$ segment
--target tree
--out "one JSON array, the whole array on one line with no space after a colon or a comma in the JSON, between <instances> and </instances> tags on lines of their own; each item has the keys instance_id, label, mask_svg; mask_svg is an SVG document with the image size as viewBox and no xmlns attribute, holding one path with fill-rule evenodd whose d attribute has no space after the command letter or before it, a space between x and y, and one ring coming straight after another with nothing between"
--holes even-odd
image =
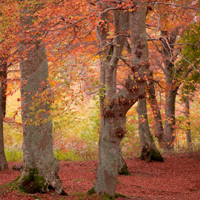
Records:
<instances>
[{"instance_id":1,"label":"tree","mask_svg":"<svg viewBox=\"0 0 200 200\"><path fill-rule=\"evenodd\" d=\"M180 79L185 79L191 73L191 69L186 66L184 67L178 64L178 61L181 55L180 52L180 46L177 42L177 38L181 36L185 30L186 24L178 23L179 18L184 19L187 17L187 23L191 23L194 19L194 16L189 13L189 9L194 10L195 8L192 1L189 3L193 6L186 6L184 1L179 4L175 4L175 8L180 7L186 8L186 12L184 9L176 9L173 10L168 7L160 6L157 13L161 17L159 23L161 23L160 32L161 33L159 38L160 46L158 43L154 43L157 50L162 57L162 61L157 63L164 75L165 79L165 124L163 130L162 120L156 98L153 77L149 82L148 92L149 96L149 101L151 105L154 115L155 125L156 123L155 130L156 134L155 134L158 139L160 146L167 150L173 150L174 145L175 133L175 102L178 90L181 85ZM166 4L171 5L171 3L167 3ZM159 3L164 5L165 3ZM180 15L181 12L184 15ZM153 42L154 40L149 39Z\"/></svg>"},{"instance_id":2,"label":"tree","mask_svg":"<svg viewBox=\"0 0 200 200\"><path fill-rule=\"evenodd\" d=\"M103 113L105 108L106 100L108 104L108 99L111 99L117 92L116 83L117 85L117 71L118 63L122 53L126 38L125 34L127 33L128 25L128 12L125 13L121 10L114 10L113 13L114 26L115 38L115 42L113 45L112 41L109 45L109 31L113 31L109 29L109 13L102 14L103 24L99 23L101 24L97 27L97 37L99 41L99 48L101 52L99 56L100 58L100 82L101 86L100 97L100 108L101 112L100 119L101 117L100 132L100 138L102 132L104 128L104 115ZM121 148L120 146L119 163L118 168L119 174L129 175L128 168L122 154ZM107 88L109 88L109 92L107 100L104 98L107 92ZM123 127L125 128L126 124L126 120L122 120L120 123L124 123ZM113 72L109 72L107 68L109 65L113 69L109 69ZM106 49L102 51L103 47Z\"/></svg>"},{"instance_id":3,"label":"tree","mask_svg":"<svg viewBox=\"0 0 200 200\"><path fill-rule=\"evenodd\" d=\"M161 155L157 149L154 141L150 131L147 114L146 99L147 98L145 98L138 101L137 111L138 113L139 129L139 133L141 145L141 158L142 160L146 160L146 162L151 162L152 160L159 161L163 162L164 160Z\"/></svg>"},{"instance_id":4,"label":"tree","mask_svg":"<svg viewBox=\"0 0 200 200\"><path fill-rule=\"evenodd\" d=\"M0 4L1 9L0 14L0 30L1 28L0 35L0 78L1 82L0 93L0 142L0 170L7 169L8 167L4 151L3 126L3 119L5 118L6 110L6 101L7 93L6 95L7 87L7 72L9 67L15 59L14 55L15 53L14 49L16 44L11 38L15 38L12 36L16 29L16 19L13 15L14 12L15 14L15 9L12 8L14 8L16 3L14 2L6 2L6 3L1 1Z\"/></svg>"},{"instance_id":5,"label":"tree","mask_svg":"<svg viewBox=\"0 0 200 200\"><path fill-rule=\"evenodd\" d=\"M95 181L93 192L105 194L106 193L112 197L116 196L115 195L115 191L117 180L119 159L120 147L120 143L124 136L126 131L124 126L127 112L137 100L145 97L145 88L149 65L148 58L148 47L147 42L145 20L146 22L146 12L147 4L139 1L135 6L139 9L132 9L135 11L131 11L129 15L130 34L131 46L131 65L130 74L127 78L124 87L117 93L113 96L113 89L112 85L114 81L113 79L116 68L115 62L117 61L116 56L113 56L109 63L106 67L105 74L105 81L106 89L105 93L104 100L106 104L104 104L104 109L102 112L104 124L100 133L99 146L99 160L98 164L97 175ZM118 51L119 49L119 45L113 45L113 52Z\"/></svg>"},{"instance_id":6,"label":"tree","mask_svg":"<svg viewBox=\"0 0 200 200\"><path fill-rule=\"evenodd\" d=\"M23 169L18 181L18 185L26 192L47 192L51 186L58 194L66 194L63 189L61 181L58 176L59 164L55 158L53 153L52 142L52 123L50 117L50 102L47 97L50 95L50 87L48 81L48 67L47 58L44 45L40 36L43 35L34 31L34 27L32 27L34 19L33 14L36 14L37 9L41 9L42 4L37 4L29 7L28 4L21 4L23 9L21 12L20 21L22 29L22 38L20 44L20 54L21 58L20 60L21 82L21 93L23 136ZM31 42L23 39L27 33L31 40Z\"/></svg>"},{"instance_id":7,"label":"tree","mask_svg":"<svg viewBox=\"0 0 200 200\"><path fill-rule=\"evenodd\" d=\"M0 170L8 169L8 165L6 159L4 149L3 129L3 118L5 117L6 101L6 91L7 83L6 85L7 77L7 62L6 64L5 59L1 58L3 59L0 59L0 67L1 73L0 71L1 76L1 80L0 95L0 128Z\"/></svg>"},{"instance_id":8,"label":"tree","mask_svg":"<svg viewBox=\"0 0 200 200\"><path fill-rule=\"evenodd\" d=\"M190 100L188 95L186 98L185 96L185 115L187 119L187 123L188 127L186 132L186 136L187 142L188 147L190 147L192 140L191 136L190 123Z\"/></svg>"}]
</instances>

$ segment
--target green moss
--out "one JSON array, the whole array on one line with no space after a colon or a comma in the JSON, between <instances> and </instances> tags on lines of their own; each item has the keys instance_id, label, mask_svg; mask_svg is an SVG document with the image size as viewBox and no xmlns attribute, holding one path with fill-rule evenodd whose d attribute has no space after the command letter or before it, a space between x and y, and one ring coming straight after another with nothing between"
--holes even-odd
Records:
<instances>
[{"instance_id":1,"label":"green moss","mask_svg":"<svg viewBox=\"0 0 200 200\"><path fill-rule=\"evenodd\" d=\"M121 170L119 172L120 175L128 175L126 176L131 175L128 169L128 166L126 164L125 162L125 164Z\"/></svg>"},{"instance_id":2,"label":"green moss","mask_svg":"<svg viewBox=\"0 0 200 200\"><path fill-rule=\"evenodd\" d=\"M48 184L47 185L45 178L44 180L43 176L41 176L34 174L33 182L33 186L38 192L42 191L40 192L45 192L47 190Z\"/></svg>"},{"instance_id":3,"label":"green moss","mask_svg":"<svg viewBox=\"0 0 200 200\"><path fill-rule=\"evenodd\" d=\"M164 162L164 160L162 156L158 150L157 152L153 149L150 150L151 160L153 160L163 162Z\"/></svg>"},{"instance_id":4,"label":"green moss","mask_svg":"<svg viewBox=\"0 0 200 200\"><path fill-rule=\"evenodd\" d=\"M39 176L38 173L39 175L39 171L36 167L35 169L28 169L28 172L29 170L28 176L23 177L22 183L19 188L21 192L30 193L45 192L47 189L48 185L46 183L45 178L44 180L43 176ZM26 168L25 170L27 170Z\"/></svg>"},{"instance_id":5,"label":"green moss","mask_svg":"<svg viewBox=\"0 0 200 200\"><path fill-rule=\"evenodd\" d=\"M92 188L87 192L89 195L93 194L97 193L96 192L94 188Z\"/></svg>"},{"instance_id":6,"label":"green moss","mask_svg":"<svg viewBox=\"0 0 200 200\"><path fill-rule=\"evenodd\" d=\"M115 195L116 199L118 197L126 198L128 197L124 195L119 193L116 193Z\"/></svg>"},{"instance_id":7,"label":"green moss","mask_svg":"<svg viewBox=\"0 0 200 200\"><path fill-rule=\"evenodd\" d=\"M104 193L104 196L106 200L114 200L114 198L109 195L110 194Z\"/></svg>"},{"instance_id":8,"label":"green moss","mask_svg":"<svg viewBox=\"0 0 200 200\"><path fill-rule=\"evenodd\" d=\"M154 149L151 149L143 148L141 154L140 158L143 160L146 160L147 163L153 161L151 160L162 162L164 162L164 160L159 151Z\"/></svg>"},{"instance_id":9,"label":"green moss","mask_svg":"<svg viewBox=\"0 0 200 200\"><path fill-rule=\"evenodd\" d=\"M29 171L28 176L23 177L22 182L23 180L23 185L30 184L28 183L32 182L33 179L34 169L25 169L25 171Z\"/></svg>"}]
</instances>

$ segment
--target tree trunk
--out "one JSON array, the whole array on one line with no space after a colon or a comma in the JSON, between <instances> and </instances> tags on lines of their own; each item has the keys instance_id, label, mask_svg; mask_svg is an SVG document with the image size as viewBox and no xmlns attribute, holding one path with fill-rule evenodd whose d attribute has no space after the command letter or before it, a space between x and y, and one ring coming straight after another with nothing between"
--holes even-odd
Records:
<instances>
[{"instance_id":1,"label":"tree trunk","mask_svg":"<svg viewBox=\"0 0 200 200\"><path fill-rule=\"evenodd\" d=\"M63 189L61 181L58 176L59 166L59 162L54 158L52 143L52 124L50 116L50 86L48 82L48 67L47 58L44 46L41 40L34 35L29 35L33 39L31 42L23 41L20 42L20 49L21 57L20 61L21 83L21 97L22 115L23 137L23 170L19 179L18 182L19 187L26 192L30 193L41 192L48 192L49 188L53 188L58 194L66 194ZM25 30L30 29L32 21L31 13L25 9L20 18L21 25Z\"/></svg>"},{"instance_id":2,"label":"tree trunk","mask_svg":"<svg viewBox=\"0 0 200 200\"><path fill-rule=\"evenodd\" d=\"M5 91L6 91L5 85L7 86L6 82L7 80L7 65L6 63L2 63L1 66L1 80L0 97L0 104L1 102L0 111L0 170L8 169L8 166L7 161L5 156L4 147L4 142L3 125L3 119L5 116L5 101L4 101L6 97Z\"/></svg>"},{"instance_id":3,"label":"tree trunk","mask_svg":"<svg viewBox=\"0 0 200 200\"><path fill-rule=\"evenodd\" d=\"M128 167L123 157L122 152L121 146L120 145L119 154L119 158L118 173L121 175L131 175L129 171Z\"/></svg>"},{"instance_id":4,"label":"tree trunk","mask_svg":"<svg viewBox=\"0 0 200 200\"><path fill-rule=\"evenodd\" d=\"M151 70L150 75L150 77L148 81L147 87L147 91L149 95L148 100L150 104L153 111L153 113L155 124L155 135L158 139L158 141L161 148L162 146L163 129L161 114L160 113L160 109L157 102L155 91L153 79L153 73Z\"/></svg>"},{"instance_id":5,"label":"tree trunk","mask_svg":"<svg viewBox=\"0 0 200 200\"><path fill-rule=\"evenodd\" d=\"M165 125L163 139L164 145L164 149L169 150L173 150L174 146L173 141L174 143L175 135L175 99L177 94L177 90L176 90L169 91L169 94L166 94L165 101Z\"/></svg>"},{"instance_id":6,"label":"tree trunk","mask_svg":"<svg viewBox=\"0 0 200 200\"><path fill-rule=\"evenodd\" d=\"M3 64L3 69L1 77L1 83L2 93L1 91L2 97L2 103L1 107L2 105L3 118L5 118L6 112L6 102L7 94L6 96L7 88L7 64L5 64L7 63Z\"/></svg>"},{"instance_id":7,"label":"tree trunk","mask_svg":"<svg viewBox=\"0 0 200 200\"><path fill-rule=\"evenodd\" d=\"M100 70L100 81L101 85L100 98L100 106L101 112L100 116L101 120L100 129L100 136L101 138L101 133L103 130L104 124L104 120L103 111L105 104L104 99L105 101L105 95L106 93L105 88L109 86L105 84L106 82L106 70L107 66L109 66L111 62L113 65L113 73L109 73L112 75L107 80L111 79L110 80L111 84L110 83L110 88L111 92L110 97L113 97L116 93L116 77L118 61L121 55L121 53L123 49L125 41L125 37L119 37L115 40L118 46L116 47L111 46L100 53L100 59L101 63ZM127 32L128 24L127 26L128 20L128 13L124 13L121 11L114 11L114 15L115 33L117 36L122 30L125 34ZM105 46L107 42L108 31L109 27L105 27L97 27L97 34L99 41L100 45L100 49L102 49L104 44ZM124 175L128 175L130 174L128 170L128 168L124 159L120 147L119 162L119 174ZM102 17L102 20L103 18L105 24L108 24L108 17L106 12ZM126 121L125 120L125 124L124 127L126 125Z\"/></svg>"},{"instance_id":8,"label":"tree trunk","mask_svg":"<svg viewBox=\"0 0 200 200\"><path fill-rule=\"evenodd\" d=\"M47 192L50 186L55 189L58 194L64 193L61 182L58 176L59 167L59 163L55 158L53 153L52 140L52 123L50 117L50 102L46 98L50 93L50 88L49 84L47 80L48 76L48 66L47 59L44 47L42 47L42 43L38 44L38 42L33 51L28 52L26 59L21 59L20 62L21 80L22 86L21 90L22 108L23 141L23 170L19 180L18 181L19 186L24 188L26 192ZM25 44L25 48L29 47Z\"/></svg>"},{"instance_id":9,"label":"tree trunk","mask_svg":"<svg viewBox=\"0 0 200 200\"><path fill-rule=\"evenodd\" d=\"M125 87L119 91L116 95L112 96L113 92L112 87L112 79L115 66L116 66L117 60L116 54L114 53L110 62L106 69L106 74L105 83L108 88L105 93L105 97L106 101L104 107L103 113L104 121L104 126L101 133L99 144L99 160L96 179L95 180L94 188L94 192L103 194L107 193L109 196L114 197L116 187L119 163L120 143L124 136L126 131L125 128L126 113L132 106L135 102L141 98L145 98L145 91L146 79L148 75L147 69L149 68L148 55L148 47L147 42L145 20L146 22L146 4L139 2L139 9L130 13L130 36L131 40L132 60L132 68L129 76L126 80ZM119 51L119 47L117 44L114 48L114 52Z\"/></svg>"},{"instance_id":10,"label":"tree trunk","mask_svg":"<svg viewBox=\"0 0 200 200\"><path fill-rule=\"evenodd\" d=\"M142 160L146 160L146 162L151 162L152 160L159 161L163 162L164 160L161 155L157 149L152 136L150 132L148 120L146 104L146 98L145 98L138 101L138 105L137 110L139 118L139 133L141 145L141 158Z\"/></svg>"},{"instance_id":11,"label":"tree trunk","mask_svg":"<svg viewBox=\"0 0 200 200\"><path fill-rule=\"evenodd\" d=\"M175 100L177 93L178 89L180 85L181 84L177 85L177 81L176 76L174 76L175 70L176 72L174 65L175 58L173 54L174 43L176 42L176 39L178 35L178 28L174 29L170 36L168 35L168 31L161 31L161 36L162 36L161 40L162 44L162 50L161 50L164 62L164 66L165 66L164 70L166 83L165 102L165 122L164 133L162 139L162 143L163 143L162 147L166 150L173 150L174 148L174 144L173 144L175 137Z\"/></svg>"},{"instance_id":12,"label":"tree trunk","mask_svg":"<svg viewBox=\"0 0 200 200\"><path fill-rule=\"evenodd\" d=\"M187 144L188 148L190 147L192 140L191 136L190 121L190 107L189 103L190 105L189 94L185 99L185 113L187 121L187 125L188 127L186 132Z\"/></svg>"}]
</instances>

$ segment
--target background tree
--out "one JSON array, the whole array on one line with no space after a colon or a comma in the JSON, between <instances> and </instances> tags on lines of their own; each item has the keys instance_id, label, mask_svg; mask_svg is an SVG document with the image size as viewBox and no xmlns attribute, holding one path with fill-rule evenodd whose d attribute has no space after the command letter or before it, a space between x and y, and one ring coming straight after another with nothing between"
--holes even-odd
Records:
<instances>
[{"instance_id":1,"label":"background tree","mask_svg":"<svg viewBox=\"0 0 200 200\"><path fill-rule=\"evenodd\" d=\"M7 65L4 60L3 58L1 59L0 60L0 67L1 73L0 71L1 76L1 80L0 97L0 170L8 169L8 165L6 159L4 149L4 145L3 128L3 118L5 117L6 101L6 91L7 83L6 85L7 79Z\"/></svg>"},{"instance_id":2,"label":"background tree","mask_svg":"<svg viewBox=\"0 0 200 200\"><path fill-rule=\"evenodd\" d=\"M149 80L149 86L148 90L150 103L153 110L155 122L156 133L160 146L167 150L172 150L173 148L175 136L175 104L176 100L177 92L181 84L179 80L181 76L184 80L192 70L185 67L185 70L183 70L183 66L177 64L180 54L180 45L177 45L177 39L184 32L185 28L185 24L177 23L178 18L185 19L187 16L187 23L191 23L194 19L194 15L188 14L189 10L194 10L194 14L196 12L192 4L195 2L190 1L191 6L184 6L185 2L179 2L178 6L186 8L186 11L182 9L176 9L176 6L173 11L168 7L163 6L164 4L157 7L157 16L163 16L157 20L160 25L159 30L161 31L160 38L159 37L160 44L154 43L158 52L162 55L162 62L158 61L158 65L162 71L165 77L165 124L163 130L163 125L161 125L162 120L161 118L160 111L158 111L159 106L158 108L153 81ZM177 13L184 13L184 15L177 15ZM166 4L170 5L172 3L166 3Z\"/></svg>"}]
</instances>

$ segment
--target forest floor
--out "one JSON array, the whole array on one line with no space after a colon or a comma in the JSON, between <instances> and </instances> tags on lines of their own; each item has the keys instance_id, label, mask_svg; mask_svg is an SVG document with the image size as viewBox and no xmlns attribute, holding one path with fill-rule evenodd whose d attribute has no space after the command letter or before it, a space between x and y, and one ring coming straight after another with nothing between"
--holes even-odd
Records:
<instances>
[{"instance_id":1,"label":"forest floor","mask_svg":"<svg viewBox=\"0 0 200 200\"><path fill-rule=\"evenodd\" d=\"M164 155L165 160L163 163L159 162L155 162L147 163L137 158L130 159L126 160L131 176L125 176L119 175L116 192L127 196L126 198L118 197L117 200L125 199L144 200L174 200L172 199L181 200L200 200L200 153L186 153L182 154ZM60 161L60 170L59 175L62 181L64 189L70 196L59 196L51 191L46 194L27 194L21 193L17 190L12 190L8 187L1 187L3 185L12 181L20 175L20 171L11 170L13 165L19 165L23 163L9 162L9 170L1 171L0 172L0 200L13 200L18 199L22 200L29 199L61 199L59 200L66 199L70 200L75 199L83 200L92 199L107 199L103 197L95 195L86 195L87 191L93 187L97 168L97 161L74 162L66 161Z\"/></svg>"}]
</instances>

